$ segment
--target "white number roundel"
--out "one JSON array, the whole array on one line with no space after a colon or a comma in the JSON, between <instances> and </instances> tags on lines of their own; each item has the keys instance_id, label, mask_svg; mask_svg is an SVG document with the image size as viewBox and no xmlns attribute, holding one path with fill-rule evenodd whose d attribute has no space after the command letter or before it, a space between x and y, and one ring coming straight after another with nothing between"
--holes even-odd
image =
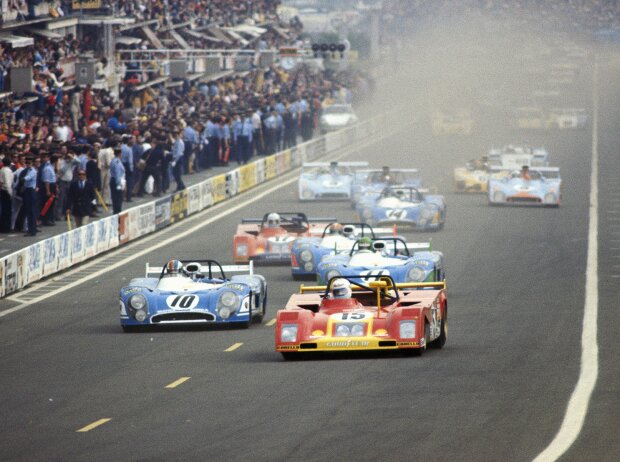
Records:
<instances>
[{"instance_id":1,"label":"white number roundel","mask_svg":"<svg viewBox=\"0 0 620 462\"><path fill-rule=\"evenodd\" d=\"M187 310L195 308L198 304L199 298L197 295L191 294L182 294L178 295L171 295L167 297L166 302L169 307L176 310Z\"/></svg>"}]
</instances>

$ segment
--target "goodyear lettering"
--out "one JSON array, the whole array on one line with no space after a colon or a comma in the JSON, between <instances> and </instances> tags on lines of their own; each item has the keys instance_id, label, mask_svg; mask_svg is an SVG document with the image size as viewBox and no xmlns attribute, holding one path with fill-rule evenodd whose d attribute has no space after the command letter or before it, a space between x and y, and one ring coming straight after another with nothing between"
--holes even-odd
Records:
<instances>
[{"instance_id":1,"label":"goodyear lettering","mask_svg":"<svg viewBox=\"0 0 620 462\"><path fill-rule=\"evenodd\" d=\"M299 346L295 345L291 345L293 346L280 346L279 349L282 350L298 350L299 348Z\"/></svg>"},{"instance_id":2,"label":"goodyear lettering","mask_svg":"<svg viewBox=\"0 0 620 462\"><path fill-rule=\"evenodd\" d=\"M235 290L239 291L243 291L244 286L240 284L232 283L228 283L224 286L226 287Z\"/></svg>"},{"instance_id":3,"label":"goodyear lettering","mask_svg":"<svg viewBox=\"0 0 620 462\"><path fill-rule=\"evenodd\" d=\"M364 347L368 347L370 343L367 341L357 341L346 340L342 341L338 341L328 342L326 344L327 347L338 348L343 348Z\"/></svg>"},{"instance_id":4,"label":"goodyear lettering","mask_svg":"<svg viewBox=\"0 0 620 462\"><path fill-rule=\"evenodd\" d=\"M418 342L397 342L397 346L418 346Z\"/></svg>"}]
</instances>

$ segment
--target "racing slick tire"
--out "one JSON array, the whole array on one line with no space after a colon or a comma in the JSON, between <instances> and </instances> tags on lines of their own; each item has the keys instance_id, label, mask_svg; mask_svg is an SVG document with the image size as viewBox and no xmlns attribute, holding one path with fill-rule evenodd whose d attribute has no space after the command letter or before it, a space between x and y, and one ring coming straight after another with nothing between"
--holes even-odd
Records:
<instances>
[{"instance_id":1,"label":"racing slick tire","mask_svg":"<svg viewBox=\"0 0 620 462\"><path fill-rule=\"evenodd\" d=\"M448 327L448 320L447 318L448 314L447 307L446 303L440 325L440 334L438 338L431 342L429 346L436 349L441 349L445 344L447 339Z\"/></svg>"},{"instance_id":2,"label":"racing slick tire","mask_svg":"<svg viewBox=\"0 0 620 462\"><path fill-rule=\"evenodd\" d=\"M267 293L265 288L260 314L256 315L253 319L253 322L260 324L263 320L266 313Z\"/></svg>"},{"instance_id":3,"label":"racing slick tire","mask_svg":"<svg viewBox=\"0 0 620 462\"><path fill-rule=\"evenodd\" d=\"M427 348L429 344L430 332L430 326L427 321L426 323L425 321L424 333L425 331L425 337L426 341L424 346L420 348L404 350L408 356L416 356L418 357L423 355Z\"/></svg>"}]
</instances>

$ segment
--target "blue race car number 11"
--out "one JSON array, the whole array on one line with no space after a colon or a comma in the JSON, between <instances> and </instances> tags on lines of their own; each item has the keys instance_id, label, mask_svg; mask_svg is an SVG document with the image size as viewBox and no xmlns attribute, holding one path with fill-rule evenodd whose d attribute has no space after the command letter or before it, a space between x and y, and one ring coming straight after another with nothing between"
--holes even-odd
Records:
<instances>
[{"instance_id":1,"label":"blue race car number 11","mask_svg":"<svg viewBox=\"0 0 620 462\"><path fill-rule=\"evenodd\" d=\"M185 295L172 295L167 297L166 302L169 307L173 309L177 309L184 310L191 309L197 306L199 299L198 295L190 294Z\"/></svg>"}]
</instances>

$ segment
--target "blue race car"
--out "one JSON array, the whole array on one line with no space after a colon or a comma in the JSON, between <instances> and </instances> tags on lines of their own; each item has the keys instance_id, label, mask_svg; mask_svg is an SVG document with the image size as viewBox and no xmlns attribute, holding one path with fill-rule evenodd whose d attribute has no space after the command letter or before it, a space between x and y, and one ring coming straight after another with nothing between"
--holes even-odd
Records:
<instances>
[{"instance_id":1,"label":"blue race car","mask_svg":"<svg viewBox=\"0 0 620 462\"><path fill-rule=\"evenodd\" d=\"M377 278L383 275L389 275L397 282L437 282L445 279L445 271L444 258L441 252L431 250L430 243L407 243L399 237L373 239L366 237L359 239L349 252L326 256L318 266L317 271L317 283L322 284L338 276L364 275L366 279Z\"/></svg>"},{"instance_id":2,"label":"blue race car","mask_svg":"<svg viewBox=\"0 0 620 462\"><path fill-rule=\"evenodd\" d=\"M426 191L405 185L387 186L377 198L369 197L364 197L357 203L356 210L360 220L364 221L373 226L385 226L392 225L403 226L418 230L439 230L443 228L446 217L446 206L443 196L426 194Z\"/></svg>"},{"instance_id":3,"label":"blue race car","mask_svg":"<svg viewBox=\"0 0 620 462\"><path fill-rule=\"evenodd\" d=\"M391 234L392 230L388 228L374 229L366 223L330 223L325 228L321 236L301 237L293 243L291 251L292 269L292 275L295 280L311 278L316 278L317 266L325 256L337 254L350 251L359 238L366 236L376 239L378 234L385 235Z\"/></svg>"},{"instance_id":4,"label":"blue race car","mask_svg":"<svg viewBox=\"0 0 620 462\"><path fill-rule=\"evenodd\" d=\"M488 188L488 199L490 205L513 205L536 206L559 207L561 200L561 181L559 167L529 167L525 164L521 170L513 170L508 172L501 168L492 168Z\"/></svg>"},{"instance_id":5,"label":"blue race car","mask_svg":"<svg viewBox=\"0 0 620 462\"><path fill-rule=\"evenodd\" d=\"M299 200L304 201L331 200L349 200L351 197L351 189L354 176L356 169L369 167L367 162L313 162L303 164L298 184L299 196Z\"/></svg>"},{"instance_id":6,"label":"blue race car","mask_svg":"<svg viewBox=\"0 0 620 462\"><path fill-rule=\"evenodd\" d=\"M381 169L363 170L356 171L352 186L352 201L351 206L355 210L357 202L363 198L368 199L378 197L382 190L386 187L392 185L405 185L418 188L422 186L421 172L417 169L392 169L385 166Z\"/></svg>"},{"instance_id":7,"label":"blue race car","mask_svg":"<svg viewBox=\"0 0 620 462\"><path fill-rule=\"evenodd\" d=\"M203 324L225 323L247 328L253 321L262 322L266 309L267 291L265 277L253 273L253 264L238 266L222 266L214 260L188 261L171 260L162 268L151 268L147 262L145 278L133 278L128 285L120 290L120 320L122 329L126 332L153 325ZM228 279L224 271L235 272L249 272L245 275L235 275Z\"/></svg>"}]
</instances>

